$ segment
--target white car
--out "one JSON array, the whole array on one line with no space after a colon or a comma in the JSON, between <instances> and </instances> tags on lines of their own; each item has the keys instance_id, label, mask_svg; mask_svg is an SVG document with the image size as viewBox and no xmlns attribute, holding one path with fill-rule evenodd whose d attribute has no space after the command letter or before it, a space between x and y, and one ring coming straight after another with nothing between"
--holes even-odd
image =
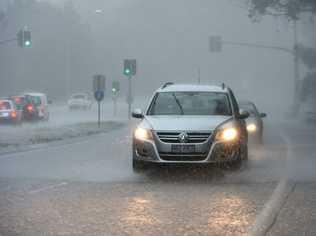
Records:
<instances>
[{"instance_id":1,"label":"white car","mask_svg":"<svg viewBox=\"0 0 316 236\"><path fill-rule=\"evenodd\" d=\"M249 116L248 112L240 111L236 100L231 89L225 86L179 85L167 83L156 91L145 113L138 109L133 112L132 116L142 120L134 131L133 142L133 168L135 172L140 171L152 164L162 163L166 164L171 163L179 163L202 164L223 162L230 163L239 163L247 158L248 149L247 144L248 137L245 120Z\"/></svg>"},{"instance_id":2,"label":"white car","mask_svg":"<svg viewBox=\"0 0 316 236\"><path fill-rule=\"evenodd\" d=\"M5 99L0 99L0 123L4 122L8 122L16 124L21 122L21 113L18 113L14 104L12 101Z\"/></svg>"},{"instance_id":3,"label":"white car","mask_svg":"<svg viewBox=\"0 0 316 236\"><path fill-rule=\"evenodd\" d=\"M82 93L76 93L78 94L73 94L68 101L68 106L70 110L77 109L82 109L86 110L91 109L92 105L92 101L89 98L88 94Z\"/></svg>"}]
</instances>

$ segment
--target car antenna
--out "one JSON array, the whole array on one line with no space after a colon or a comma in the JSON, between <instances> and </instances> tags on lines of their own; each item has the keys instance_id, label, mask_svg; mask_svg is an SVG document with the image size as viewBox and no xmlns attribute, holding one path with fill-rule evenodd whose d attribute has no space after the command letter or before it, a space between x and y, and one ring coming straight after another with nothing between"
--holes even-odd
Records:
<instances>
[{"instance_id":1,"label":"car antenna","mask_svg":"<svg viewBox=\"0 0 316 236\"><path fill-rule=\"evenodd\" d=\"M169 86L175 84L172 82L167 82L160 88L163 89Z\"/></svg>"},{"instance_id":2,"label":"car antenna","mask_svg":"<svg viewBox=\"0 0 316 236\"><path fill-rule=\"evenodd\" d=\"M222 83L222 89L224 90L226 87L225 83Z\"/></svg>"}]
</instances>

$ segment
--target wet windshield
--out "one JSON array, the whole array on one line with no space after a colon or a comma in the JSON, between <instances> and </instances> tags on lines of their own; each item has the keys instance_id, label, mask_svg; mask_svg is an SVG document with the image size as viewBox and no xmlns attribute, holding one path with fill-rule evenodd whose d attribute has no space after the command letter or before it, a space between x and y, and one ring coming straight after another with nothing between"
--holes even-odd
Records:
<instances>
[{"instance_id":1,"label":"wet windshield","mask_svg":"<svg viewBox=\"0 0 316 236\"><path fill-rule=\"evenodd\" d=\"M7 101L0 101L0 110L10 110L11 108L11 104Z\"/></svg>"},{"instance_id":2,"label":"wet windshield","mask_svg":"<svg viewBox=\"0 0 316 236\"><path fill-rule=\"evenodd\" d=\"M83 95L79 94L77 95L73 95L72 98L75 99L86 99L86 95Z\"/></svg>"},{"instance_id":3,"label":"wet windshield","mask_svg":"<svg viewBox=\"0 0 316 236\"><path fill-rule=\"evenodd\" d=\"M239 108L244 110L248 112L250 112L248 113L252 116L258 116L259 113L256 108L252 103L240 103L239 106Z\"/></svg>"},{"instance_id":4,"label":"wet windshield","mask_svg":"<svg viewBox=\"0 0 316 236\"><path fill-rule=\"evenodd\" d=\"M157 95L149 112L149 115L220 115L227 116L231 115L231 110L228 98L225 93L198 92L162 92Z\"/></svg>"}]
</instances>

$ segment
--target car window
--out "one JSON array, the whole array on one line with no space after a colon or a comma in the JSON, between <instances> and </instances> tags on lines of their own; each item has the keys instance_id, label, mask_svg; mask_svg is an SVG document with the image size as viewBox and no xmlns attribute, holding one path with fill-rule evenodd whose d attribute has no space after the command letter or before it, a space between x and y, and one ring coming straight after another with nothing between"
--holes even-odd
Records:
<instances>
[{"instance_id":1,"label":"car window","mask_svg":"<svg viewBox=\"0 0 316 236\"><path fill-rule=\"evenodd\" d=\"M36 106L37 106L41 105L42 101L41 103L41 98L38 96L33 96L27 95L26 98L27 101L32 103Z\"/></svg>"},{"instance_id":2,"label":"car window","mask_svg":"<svg viewBox=\"0 0 316 236\"><path fill-rule=\"evenodd\" d=\"M157 95L149 111L149 115L230 115L232 114L227 94L223 93L207 92L162 92Z\"/></svg>"},{"instance_id":3,"label":"car window","mask_svg":"<svg viewBox=\"0 0 316 236\"><path fill-rule=\"evenodd\" d=\"M241 103L240 106L240 108L248 112L249 112L250 116L257 116L259 113L256 108L252 103Z\"/></svg>"},{"instance_id":4,"label":"car window","mask_svg":"<svg viewBox=\"0 0 316 236\"><path fill-rule=\"evenodd\" d=\"M12 108L10 102L6 101L0 101L0 110L10 110Z\"/></svg>"},{"instance_id":5,"label":"car window","mask_svg":"<svg viewBox=\"0 0 316 236\"><path fill-rule=\"evenodd\" d=\"M86 96L84 95L79 95L81 94L77 95L73 95L72 98L75 99L86 99Z\"/></svg>"},{"instance_id":6,"label":"car window","mask_svg":"<svg viewBox=\"0 0 316 236\"><path fill-rule=\"evenodd\" d=\"M12 97L11 99L14 103L16 107L18 110L22 110L25 104L25 98L23 97Z\"/></svg>"}]
</instances>

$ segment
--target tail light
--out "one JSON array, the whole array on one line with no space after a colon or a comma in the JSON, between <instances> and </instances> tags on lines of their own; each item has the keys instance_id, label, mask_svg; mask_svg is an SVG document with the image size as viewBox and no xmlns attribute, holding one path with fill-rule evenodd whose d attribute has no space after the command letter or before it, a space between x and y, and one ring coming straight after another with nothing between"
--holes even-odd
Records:
<instances>
[{"instance_id":1,"label":"tail light","mask_svg":"<svg viewBox=\"0 0 316 236\"><path fill-rule=\"evenodd\" d=\"M16 111L12 111L11 114L12 119L13 118L17 118L17 114Z\"/></svg>"},{"instance_id":2,"label":"tail light","mask_svg":"<svg viewBox=\"0 0 316 236\"><path fill-rule=\"evenodd\" d=\"M28 111L30 112L34 111L34 109L33 105L28 105L27 108Z\"/></svg>"},{"instance_id":3,"label":"tail light","mask_svg":"<svg viewBox=\"0 0 316 236\"><path fill-rule=\"evenodd\" d=\"M19 97L15 97L14 99L17 104L20 104L21 102L21 98Z\"/></svg>"}]
</instances>

